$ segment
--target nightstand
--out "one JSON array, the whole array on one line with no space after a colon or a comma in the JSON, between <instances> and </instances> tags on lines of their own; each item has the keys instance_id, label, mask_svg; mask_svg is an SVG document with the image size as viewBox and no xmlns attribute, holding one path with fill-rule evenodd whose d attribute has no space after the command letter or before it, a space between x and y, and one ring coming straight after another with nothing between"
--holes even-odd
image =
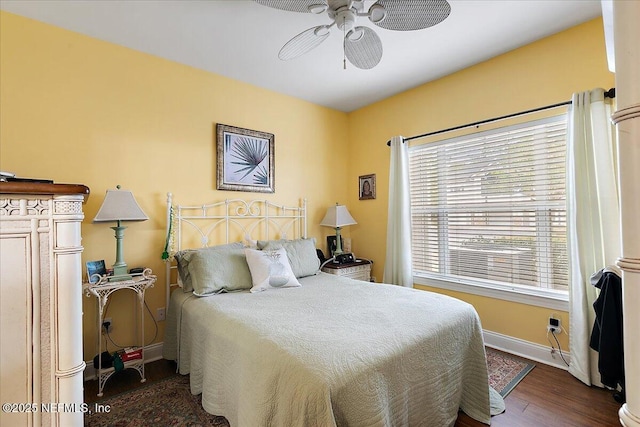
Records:
<instances>
[{"instance_id":1,"label":"nightstand","mask_svg":"<svg viewBox=\"0 0 640 427\"><path fill-rule=\"evenodd\" d=\"M356 259L356 261L352 263L339 264L332 262L327 263L322 269L323 272L344 277L348 277L356 280L371 281L371 266L374 261L363 259Z\"/></svg>"},{"instance_id":2,"label":"nightstand","mask_svg":"<svg viewBox=\"0 0 640 427\"><path fill-rule=\"evenodd\" d=\"M98 355L98 366L96 370L96 374L99 384L97 396L102 396L104 387L107 381L115 372L115 367L102 368L102 343L101 336L104 312L104 308L110 295L118 290L129 289L136 293L140 304L139 311L140 319L139 328L137 332L139 346L133 348L131 352L122 355L123 369L132 368L138 371L142 382L146 381L144 369L144 314L145 292L148 288L153 287L157 279L152 273L152 269L146 269L140 274L133 274L128 276L126 280L117 280L118 276L102 276L97 283L85 283L82 288L88 298L91 295L97 297L98 307L98 337L97 341Z\"/></svg>"}]
</instances>

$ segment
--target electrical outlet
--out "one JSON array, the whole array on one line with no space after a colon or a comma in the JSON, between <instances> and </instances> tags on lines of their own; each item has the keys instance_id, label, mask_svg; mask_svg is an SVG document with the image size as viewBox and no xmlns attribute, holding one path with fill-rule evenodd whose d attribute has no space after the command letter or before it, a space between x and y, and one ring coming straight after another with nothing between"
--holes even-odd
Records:
<instances>
[{"instance_id":1,"label":"electrical outlet","mask_svg":"<svg viewBox=\"0 0 640 427\"><path fill-rule=\"evenodd\" d=\"M550 326L547 326L547 330L555 335L557 335L561 333L561 330L552 326L548 325Z\"/></svg>"},{"instance_id":2,"label":"electrical outlet","mask_svg":"<svg viewBox=\"0 0 640 427\"><path fill-rule=\"evenodd\" d=\"M106 318L104 319L103 320L103 326L102 331L104 335L105 332L109 333L112 333L113 329L113 323L112 318ZM104 326L108 323L108 327Z\"/></svg>"},{"instance_id":3,"label":"electrical outlet","mask_svg":"<svg viewBox=\"0 0 640 427\"><path fill-rule=\"evenodd\" d=\"M561 320L553 317L550 317L548 323L547 330L551 332L555 335L559 335L562 331L561 324Z\"/></svg>"},{"instance_id":4,"label":"electrical outlet","mask_svg":"<svg viewBox=\"0 0 640 427\"><path fill-rule=\"evenodd\" d=\"M158 308L156 314L156 320L159 321L164 321L166 318L166 314L165 307L160 307L162 308Z\"/></svg>"}]
</instances>

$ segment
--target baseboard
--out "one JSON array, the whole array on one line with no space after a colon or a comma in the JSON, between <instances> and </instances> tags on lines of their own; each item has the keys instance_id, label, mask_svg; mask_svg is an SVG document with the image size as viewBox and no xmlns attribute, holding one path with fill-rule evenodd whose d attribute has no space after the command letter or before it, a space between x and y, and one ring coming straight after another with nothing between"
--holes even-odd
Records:
<instances>
[{"instance_id":1,"label":"baseboard","mask_svg":"<svg viewBox=\"0 0 640 427\"><path fill-rule=\"evenodd\" d=\"M486 346L492 348L516 355L568 371L568 367L558 353L551 354L550 347L541 345L534 343L509 336L490 331L484 329L483 333ZM562 354L567 363L571 363L571 358L570 353L563 351Z\"/></svg>"},{"instance_id":2,"label":"baseboard","mask_svg":"<svg viewBox=\"0 0 640 427\"><path fill-rule=\"evenodd\" d=\"M161 342L146 346L144 350L145 360L145 364L161 359L162 359L162 355L163 343ZM95 380L96 376L95 369L93 365L93 360L85 361L86 365L84 372L84 381Z\"/></svg>"}]
</instances>

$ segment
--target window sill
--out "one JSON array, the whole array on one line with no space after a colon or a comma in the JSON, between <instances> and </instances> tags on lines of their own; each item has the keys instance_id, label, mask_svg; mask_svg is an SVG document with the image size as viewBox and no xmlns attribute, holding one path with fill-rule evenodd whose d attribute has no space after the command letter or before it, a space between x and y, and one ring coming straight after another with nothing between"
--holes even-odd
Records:
<instances>
[{"instance_id":1,"label":"window sill","mask_svg":"<svg viewBox=\"0 0 640 427\"><path fill-rule=\"evenodd\" d=\"M568 312L569 310L568 294L538 289L526 290L520 288L469 280L461 281L453 280L450 278L438 278L420 274L422 275L414 275L414 283L416 284L460 292L519 303Z\"/></svg>"}]
</instances>

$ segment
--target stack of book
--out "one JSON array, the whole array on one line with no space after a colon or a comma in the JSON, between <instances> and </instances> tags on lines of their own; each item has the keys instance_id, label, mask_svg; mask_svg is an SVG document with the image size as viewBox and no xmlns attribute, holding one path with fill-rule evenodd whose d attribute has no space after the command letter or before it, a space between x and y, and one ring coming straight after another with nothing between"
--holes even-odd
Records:
<instances>
[{"instance_id":1,"label":"stack of book","mask_svg":"<svg viewBox=\"0 0 640 427\"><path fill-rule=\"evenodd\" d=\"M138 359L142 359L143 352L142 348L137 347L133 348L132 347L128 347L128 348L123 349L118 352L122 361L125 362L132 360Z\"/></svg>"}]
</instances>

